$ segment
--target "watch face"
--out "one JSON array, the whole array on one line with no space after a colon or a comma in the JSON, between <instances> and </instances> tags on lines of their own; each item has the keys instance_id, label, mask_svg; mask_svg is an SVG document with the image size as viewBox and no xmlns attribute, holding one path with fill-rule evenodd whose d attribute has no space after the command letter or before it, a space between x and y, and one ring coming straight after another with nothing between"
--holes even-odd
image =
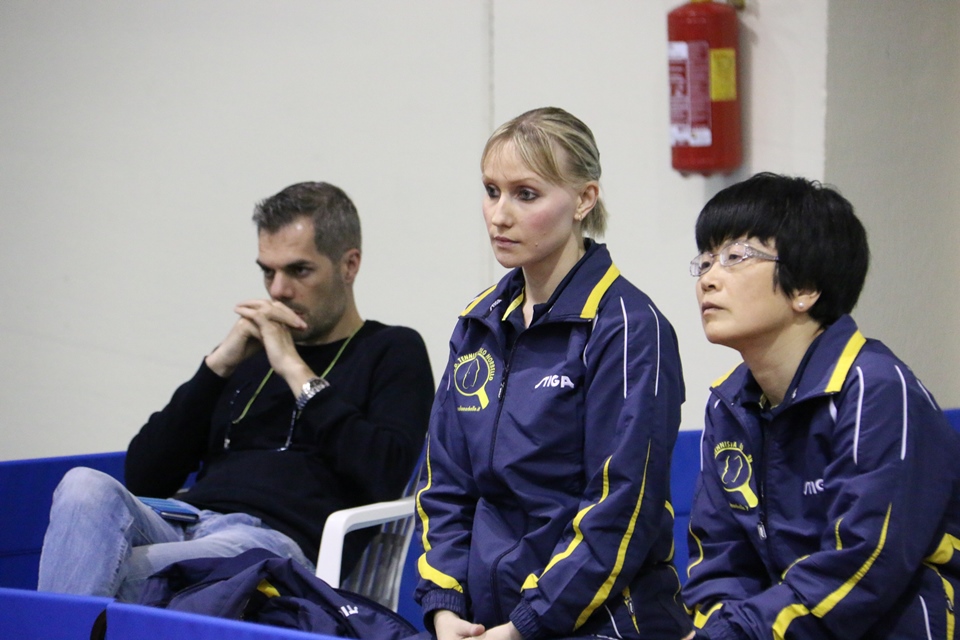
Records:
<instances>
[{"instance_id":1,"label":"watch face","mask_svg":"<svg viewBox=\"0 0 960 640\"><path fill-rule=\"evenodd\" d=\"M328 383L324 379L320 378L314 378L305 383L303 387L303 393L315 392L314 393L326 387Z\"/></svg>"},{"instance_id":2,"label":"watch face","mask_svg":"<svg viewBox=\"0 0 960 640\"><path fill-rule=\"evenodd\" d=\"M296 402L298 409L302 409L306 404L307 402L324 389L330 385L325 379L319 377L310 380L303 385L302 392Z\"/></svg>"}]
</instances>

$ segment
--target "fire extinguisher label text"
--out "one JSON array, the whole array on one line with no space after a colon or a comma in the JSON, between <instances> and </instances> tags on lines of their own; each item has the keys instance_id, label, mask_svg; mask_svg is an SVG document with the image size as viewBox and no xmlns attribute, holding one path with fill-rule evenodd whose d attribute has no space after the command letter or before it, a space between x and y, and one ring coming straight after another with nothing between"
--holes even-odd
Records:
<instances>
[{"instance_id":1,"label":"fire extinguisher label text","mask_svg":"<svg viewBox=\"0 0 960 640\"><path fill-rule=\"evenodd\" d=\"M668 48L670 88L671 144L675 146L706 147L712 145L711 118L711 88L710 84L711 62L709 46L706 41L670 41Z\"/></svg>"}]
</instances>

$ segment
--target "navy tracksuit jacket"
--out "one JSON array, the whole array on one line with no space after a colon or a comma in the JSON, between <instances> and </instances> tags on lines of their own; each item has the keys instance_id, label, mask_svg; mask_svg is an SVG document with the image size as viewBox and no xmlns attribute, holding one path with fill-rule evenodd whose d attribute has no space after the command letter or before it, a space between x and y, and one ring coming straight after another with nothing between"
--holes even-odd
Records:
<instances>
[{"instance_id":1,"label":"navy tracksuit jacket","mask_svg":"<svg viewBox=\"0 0 960 640\"><path fill-rule=\"evenodd\" d=\"M539 306L528 329L522 324L523 276L517 269L476 299L463 313L450 342L450 357L432 412L425 471L417 496L419 531L426 552L419 561L421 579L417 594L428 620L436 609L448 609L488 627L512 621L525 639L582 635L679 639L691 626L679 603L679 581L672 563L672 511L669 504L669 469L684 393L675 331L647 296L621 277L604 246L590 242L587 252L547 304Z\"/></svg>"},{"instance_id":2,"label":"navy tracksuit jacket","mask_svg":"<svg viewBox=\"0 0 960 640\"><path fill-rule=\"evenodd\" d=\"M844 316L826 329L809 348L782 403L772 410L762 406L760 390L744 364L714 385L708 403L701 455L702 467L691 518L689 579L684 588L684 600L695 612L697 625L713 640L732 638L918 638L953 638L955 633L955 589L960 583L960 438L951 428L933 398L908 368L879 341L865 340L850 316Z\"/></svg>"}]
</instances>

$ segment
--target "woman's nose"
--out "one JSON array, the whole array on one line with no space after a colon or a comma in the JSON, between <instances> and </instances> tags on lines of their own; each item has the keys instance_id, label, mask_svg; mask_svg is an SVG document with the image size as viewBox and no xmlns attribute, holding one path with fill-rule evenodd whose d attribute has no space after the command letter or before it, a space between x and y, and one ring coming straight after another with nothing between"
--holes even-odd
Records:
<instances>
[{"instance_id":1,"label":"woman's nose","mask_svg":"<svg viewBox=\"0 0 960 640\"><path fill-rule=\"evenodd\" d=\"M509 226L510 222L512 218L509 211L508 205L505 198L501 197L496 200L489 202L488 207L490 223L498 227Z\"/></svg>"},{"instance_id":2,"label":"woman's nose","mask_svg":"<svg viewBox=\"0 0 960 640\"><path fill-rule=\"evenodd\" d=\"M717 285L717 276L720 270L717 264L715 262L709 269L698 277L697 285L701 291L705 291L715 289Z\"/></svg>"}]
</instances>

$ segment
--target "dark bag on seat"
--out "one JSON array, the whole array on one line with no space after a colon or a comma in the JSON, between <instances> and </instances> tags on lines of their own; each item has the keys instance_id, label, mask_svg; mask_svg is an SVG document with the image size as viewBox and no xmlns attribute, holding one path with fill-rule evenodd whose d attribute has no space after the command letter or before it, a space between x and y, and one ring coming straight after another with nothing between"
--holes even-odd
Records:
<instances>
[{"instance_id":1,"label":"dark bag on seat","mask_svg":"<svg viewBox=\"0 0 960 640\"><path fill-rule=\"evenodd\" d=\"M174 563L149 578L140 600L141 604L181 611L249 621L341 637L398 640L417 635L418 631L398 614L360 595L332 588L294 561L282 558L266 550L254 549L232 558L202 558Z\"/></svg>"}]
</instances>

